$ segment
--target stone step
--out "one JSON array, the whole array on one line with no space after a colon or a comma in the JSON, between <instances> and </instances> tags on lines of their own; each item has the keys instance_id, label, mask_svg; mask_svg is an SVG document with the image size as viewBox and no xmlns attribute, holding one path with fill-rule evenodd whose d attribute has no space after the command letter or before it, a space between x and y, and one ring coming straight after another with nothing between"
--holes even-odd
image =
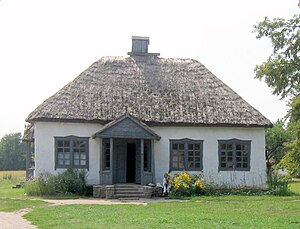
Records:
<instances>
[{"instance_id":1,"label":"stone step","mask_svg":"<svg viewBox=\"0 0 300 229\"><path fill-rule=\"evenodd\" d=\"M115 188L133 188L140 189L144 187L140 185L139 185L115 185Z\"/></svg>"},{"instance_id":2,"label":"stone step","mask_svg":"<svg viewBox=\"0 0 300 229\"><path fill-rule=\"evenodd\" d=\"M141 188L137 189L139 188L115 188L115 190L126 191L132 191L143 192L143 189Z\"/></svg>"},{"instance_id":3,"label":"stone step","mask_svg":"<svg viewBox=\"0 0 300 229\"><path fill-rule=\"evenodd\" d=\"M132 194L126 193L124 194L115 194L115 197L119 199L122 198L143 198L144 196L144 194L142 193L138 193Z\"/></svg>"},{"instance_id":4,"label":"stone step","mask_svg":"<svg viewBox=\"0 0 300 229\"><path fill-rule=\"evenodd\" d=\"M131 190L115 190L115 193L118 194L127 194L125 193L132 194L144 194L144 192L143 191Z\"/></svg>"}]
</instances>

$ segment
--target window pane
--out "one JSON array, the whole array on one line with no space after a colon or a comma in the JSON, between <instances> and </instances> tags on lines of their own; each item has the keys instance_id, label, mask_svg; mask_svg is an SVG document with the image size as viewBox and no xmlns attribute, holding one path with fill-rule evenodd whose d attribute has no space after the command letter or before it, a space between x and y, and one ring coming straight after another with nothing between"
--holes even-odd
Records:
<instances>
[{"instance_id":1,"label":"window pane","mask_svg":"<svg viewBox=\"0 0 300 229\"><path fill-rule=\"evenodd\" d=\"M178 168L184 168L184 163L183 162L179 162L178 164Z\"/></svg>"},{"instance_id":2,"label":"window pane","mask_svg":"<svg viewBox=\"0 0 300 229\"><path fill-rule=\"evenodd\" d=\"M81 159L86 159L86 154L85 153L81 153L80 156Z\"/></svg>"},{"instance_id":3,"label":"window pane","mask_svg":"<svg viewBox=\"0 0 300 229\"><path fill-rule=\"evenodd\" d=\"M79 159L79 153L74 153L74 159Z\"/></svg>"},{"instance_id":4,"label":"window pane","mask_svg":"<svg viewBox=\"0 0 300 229\"><path fill-rule=\"evenodd\" d=\"M193 151L189 151L188 154L189 157L193 157L194 153Z\"/></svg>"},{"instance_id":5,"label":"window pane","mask_svg":"<svg viewBox=\"0 0 300 229\"><path fill-rule=\"evenodd\" d=\"M188 144L188 150L193 150L194 148L194 144Z\"/></svg>"},{"instance_id":6,"label":"window pane","mask_svg":"<svg viewBox=\"0 0 300 229\"><path fill-rule=\"evenodd\" d=\"M172 149L174 150L178 150L178 144L172 144Z\"/></svg>"},{"instance_id":7,"label":"window pane","mask_svg":"<svg viewBox=\"0 0 300 229\"><path fill-rule=\"evenodd\" d=\"M65 140L67 141L63 141L64 145L64 147L70 147L70 141Z\"/></svg>"},{"instance_id":8,"label":"window pane","mask_svg":"<svg viewBox=\"0 0 300 229\"><path fill-rule=\"evenodd\" d=\"M195 168L200 168L201 167L199 162L195 163Z\"/></svg>"},{"instance_id":9,"label":"window pane","mask_svg":"<svg viewBox=\"0 0 300 229\"><path fill-rule=\"evenodd\" d=\"M79 165L79 160L74 160L74 165L77 166Z\"/></svg>"},{"instance_id":10,"label":"window pane","mask_svg":"<svg viewBox=\"0 0 300 229\"><path fill-rule=\"evenodd\" d=\"M188 157L188 161L191 162L193 161L193 157Z\"/></svg>"},{"instance_id":11,"label":"window pane","mask_svg":"<svg viewBox=\"0 0 300 229\"><path fill-rule=\"evenodd\" d=\"M64 161L60 159L58 161L58 165L63 165L64 163L63 164Z\"/></svg>"},{"instance_id":12,"label":"window pane","mask_svg":"<svg viewBox=\"0 0 300 229\"><path fill-rule=\"evenodd\" d=\"M236 156L241 156L241 152L239 151L237 151L236 154Z\"/></svg>"},{"instance_id":13,"label":"window pane","mask_svg":"<svg viewBox=\"0 0 300 229\"><path fill-rule=\"evenodd\" d=\"M227 150L232 150L233 149L232 144L227 144Z\"/></svg>"},{"instance_id":14,"label":"window pane","mask_svg":"<svg viewBox=\"0 0 300 229\"><path fill-rule=\"evenodd\" d=\"M241 150L241 145L239 144L236 145L236 150Z\"/></svg>"},{"instance_id":15,"label":"window pane","mask_svg":"<svg viewBox=\"0 0 300 229\"><path fill-rule=\"evenodd\" d=\"M232 156L232 152L230 150L228 153L227 151L227 156Z\"/></svg>"},{"instance_id":16,"label":"window pane","mask_svg":"<svg viewBox=\"0 0 300 229\"><path fill-rule=\"evenodd\" d=\"M65 159L70 159L70 153L65 153Z\"/></svg>"},{"instance_id":17,"label":"window pane","mask_svg":"<svg viewBox=\"0 0 300 229\"><path fill-rule=\"evenodd\" d=\"M200 144L195 144L195 150L200 150Z\"/></svg>"},{"instance_id":18,"label":"window pane","mask_svg":"<svg viewBox=\"0 0 300 229\"><path fill-rule=\"evenodd\" d=\"M64 157L63 153L58 153L58 159L63 159Z\"/></svg>"},{"instance_id":19,"label":"window pane","mask_svg":"<svg viewBox=\"0 0 300 229\"><path fill-rule=\"evenodd\" d=\"M59 140L57 142L57 146L59 147L63 147L63 141Z\"/></svg>"},{"instance_id":20,"label":"window pane","mask_svg":"<svg viewBox=\"0 0 300 229\"><path fill-rule=\"evenodd\" d=\"M226 144L221 144L221 148L222 150L226 150L227 148L226 149Z\"/></svg>"},{"instance_id":21,"label":"window pane","mask_svg":"<svg viewBox=\"0 0 300 229\"><path fill-rule=\"evenodd\" d=\"M241 168L241 163L237 163L236 167L239 168Z\"/></svg>"},{"instance_id":22,"label":"window pane","mask_svg":"<svg viewBox=\"0 0 300 229\"><path fill-rule=\"evenodd\" d=\"M179 148L180 150L184 150L184 144L179 144Z\"/></svg>"},{"instance_id":23,"label":"window pane","mask_svg":"<svg viewBox=\"0 0 300 229\"><path fill-rule=\"evenodd\" d=\"M86 160L80 160L80 165L84 166L85 164L86 166Z\"/></svg>"},{"instance_id":24,"label":"window pane","mask_svg":"<svg viewBox=\"0 0 300 229\"><path fill-rule=\"evenodd\" d=\"M194 163L193 162L189 162L189 166L187 167L192 168L194 167Z\"/></svg>"},{"instance_id":25,"label":"window pane","mask_svg":"<svg viewBox=\"0 0 300 229\"><path fill-rule=\"evenodd\" d=\"M243 168L247 168L248 167L248 163L243 163Z\"/></svg>"},{"instance_id":26,"label":"window pane","mask_svg":"<svg viewBox=\"0 0 300 229\"><path fill-rule=\"evenodd\" d=\"M226 163L221 163L221 167L224 168L226 168Z\"/></svg>"},{"instance_id":27,"label":"window pane","mask_svg":"<svg viewBox=\"0 0 300 229\"><path fill-rule=\"evenodd\" d=\"M65 165L70 165L70 160L65 160Z\"/></svg>"},{"instance_id":28,"label":"window pane","mask_svg":"<svg viewBox=\"0 0 300 229\"><path fill-rule=\"evenodd\" d=\"M195 156L200 156L200 154L201 156L200 151L195 151Z\"/></svg>"},{"instance_id":29,"label":"window pane","mask_svg":"<svg viewBox=\"0 0 300 229\"><path fill-rule=\"evenodd\" d=\"M248 145L247 144L243 144L242 146L242 150L248 150Z\"/></svg>"}]
</instances>

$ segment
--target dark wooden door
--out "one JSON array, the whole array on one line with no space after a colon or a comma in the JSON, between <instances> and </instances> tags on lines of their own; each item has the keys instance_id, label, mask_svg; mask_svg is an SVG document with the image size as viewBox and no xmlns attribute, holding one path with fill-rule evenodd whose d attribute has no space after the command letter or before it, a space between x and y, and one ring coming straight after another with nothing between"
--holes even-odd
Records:
<instances>
[{"instance_id":1,"label":"dark wooden door","mask_svg":"<svg viewBox=\"0 0 300 229\"><path fill-rule=\"evenodd\" d=\"M134 143L127 143L127 157L126 174L126 181L129 183L135 183L136 181L135 177L136 175L136 144Z\"/></svg>"}]
</instances>

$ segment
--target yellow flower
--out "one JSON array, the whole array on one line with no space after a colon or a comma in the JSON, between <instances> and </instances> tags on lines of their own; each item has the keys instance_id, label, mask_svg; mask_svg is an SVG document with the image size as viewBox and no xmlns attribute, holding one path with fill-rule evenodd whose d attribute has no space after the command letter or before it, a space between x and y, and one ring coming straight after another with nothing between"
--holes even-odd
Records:
<instances>
[{"instance_id":1,"label":"yellow flower","mask_svg":"<svg viewBox=\"0 0 300 229\"><path fill-rule=\"evenodd\" d=\"M195 186L201 189L203 189L204 185L204 181L203 183L202 181L198 179L195 183Z\"/></svg>"}]
</instances>

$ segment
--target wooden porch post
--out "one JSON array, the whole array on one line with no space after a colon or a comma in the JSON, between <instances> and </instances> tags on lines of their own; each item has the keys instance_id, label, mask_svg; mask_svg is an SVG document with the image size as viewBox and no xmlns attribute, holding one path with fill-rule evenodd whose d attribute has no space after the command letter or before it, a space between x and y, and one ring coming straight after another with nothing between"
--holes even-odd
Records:
<instances>
[{"instance_id":1,"label":"wooden porch post","mask_svg":"<svg viewBox=\"0 0 300 229\"><path fill-rule=\"evenodd\" d=\"M100 138L100 144L99 142L100 147L99 156L99 183L102 184L103 182L103 177L102 179L103 172L102 174L103 168L103 138Z\"/></svg>"},{"instance_id":2,"label":"wooden porch post","mask_svg":"<svg viewBox=\"0 0 300 229\"><path fill-rule=\"evenodd\" d=\"M113 184L113 138L110 138L110 172L111 174L110 173L111 182L109 183Z\"/></svg>"},{"instance_id":3,"label":"wooden porch post","mask_svg":"<svg viewBox=\"0 0 300 229\"><path fill-rule=\"evenodd\" d=\"M26 156L26 179L29 179L30 171L29 172L30 167L31 157L31 142L29 141L27 141L27 145Z\"/></svg>"},{"instance_id":4,"label":"wooden porch post","mask_svg":"<svg viewBox=\"0 0 300 229\"><path fill-rule=\"evenodd\" d=\"M141 139L141 143L140 141L141 147L141 184L144 184L144 139Z\"/></svg>"},{"instance_id":5,"label":"wooden porch post","mask_svg":"<svg viewBox=\"0 0 300 229\"><path fill-rule=\"evenodd\" d=\"M151 159L152 157L151 163L152 167L151 165L152 171L152 183L156 184L154 183L156 183L155 174L155 158L154 145L154 141L155 140L151 139L151 157L152 155Z\"/></svg>"}]
</instances>

